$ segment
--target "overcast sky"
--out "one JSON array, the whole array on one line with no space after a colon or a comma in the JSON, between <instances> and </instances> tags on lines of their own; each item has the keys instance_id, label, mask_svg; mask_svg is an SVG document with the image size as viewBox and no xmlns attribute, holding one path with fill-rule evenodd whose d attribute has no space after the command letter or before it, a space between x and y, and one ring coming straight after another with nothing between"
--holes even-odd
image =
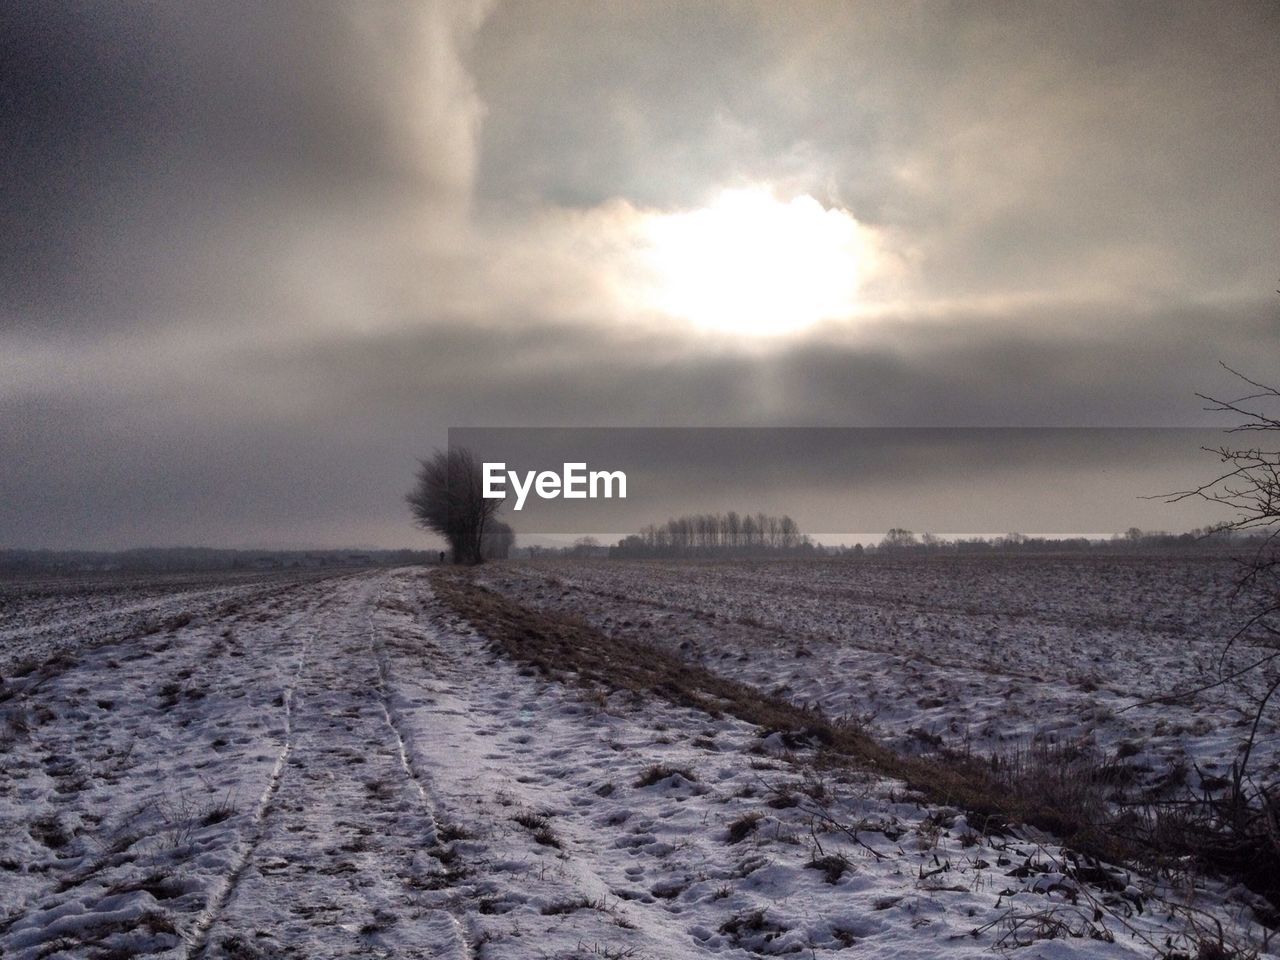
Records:
<instances>
[{"instance_id":1,"label":"overcast sky","mask_svg":"<svg viewBox=\"0 0 1280 960\"><path fill-rule=\"evenodd\" d=\"M1235 390L1219 360L1264 379L1280 380L1280 7L1275 3L781 3L763 2L251 3L6 3L0 16L0 546L425 544L402 504L418 456L443 443L449 426L1181 426L1209 424L1193 393Z\"/></svg>"}]
</instances>

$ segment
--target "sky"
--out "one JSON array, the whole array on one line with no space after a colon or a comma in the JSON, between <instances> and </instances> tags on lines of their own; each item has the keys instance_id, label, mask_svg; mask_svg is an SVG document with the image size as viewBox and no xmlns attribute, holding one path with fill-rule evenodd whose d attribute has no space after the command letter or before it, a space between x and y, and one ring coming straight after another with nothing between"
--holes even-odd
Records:
<instances>
[{"instance_id":1,"label":"sky","mask_svg":"<svg viewBox=\"0 0 1280 960\"><path fill-rule=\"evenodd\" d=\"M1259 3L646 3L576 0L331 4L194 2L4 4L0 15L0 546L116 548L144 545L311 546L428 544L402 502L418 457L445 443L449 427L565 426L996 427L1206 426L1219 423L1194 395L1239 392L1220 362L1262 379L1280 380L1280 5ZM938 515L940 500L916 480L899 525ZM1170 483L1185 487L1200 464L1192 449ZM1203 519L1171 513L1156 520L1183 529Z\"/></svg>"}]
</instances>

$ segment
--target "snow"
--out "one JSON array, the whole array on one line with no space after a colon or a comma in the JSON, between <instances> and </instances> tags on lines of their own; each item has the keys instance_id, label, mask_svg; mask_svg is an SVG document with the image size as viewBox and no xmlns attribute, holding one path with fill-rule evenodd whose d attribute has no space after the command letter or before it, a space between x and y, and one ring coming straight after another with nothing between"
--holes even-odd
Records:
<instances>
[{"instance_id":1,"label":"snow","mask_svg":"<svg viewBox=\"0 0 1280 960\"><path fill-rule=\"evenodd\" d=\"M1084 863L1043 835L984 835L958 811L923 804L897 783L863 774L822 770L812 754L747 723L621 692L609 694L551 680L505 658L437 601L424 571L405 570L230 586L235 602L157 584L150 600L169 620L156 630L92 630L78 640L40 627L38 616L0 624L12 662L49 650L70 651L0 684L0 955L7 957L437 957L464 960L552 957L981 957L1025 939L1033 957L1154 957L1167 944L1185 947L1186 909L1206 910L1241 937L1249 932L1242 905L1219 889L1172 890L1125 871ZM534 587L545 575L508 564L489 575ZM110 603L94 600L93 616L110 622Z\"/></svg>"},{"instance_id":2,"label":"snow","mask_svg":"<svg viewBox=\"0 0 1280 960\"><path fill-rule=\"evenodd\" d=\"M904 749L946 749L983 754L1018 752L1034 744L1078 744L1123 760L1139 785L1181 787L1183 775L1224 776L1230 769L1252 716L1250 695L1258 693L1261 675L1206 691L1189 702L1159 702L1165 695L1202 686L1216 677L1221 646L1241 622L1247 598L1231 599L1237 568L1232 560L1215 558L983 557L901 561L699 562L552 562L494 567L485 572L486 583L533 606L571 610L607 632L659 644L705 666L835 716L859 720ZM1273 714L1264 718L1252 761L1259 772L1280 771L1280 734ZM1240 644L1224 660L1228 672L1257 655Z\"/></svg>"}]
</instances>

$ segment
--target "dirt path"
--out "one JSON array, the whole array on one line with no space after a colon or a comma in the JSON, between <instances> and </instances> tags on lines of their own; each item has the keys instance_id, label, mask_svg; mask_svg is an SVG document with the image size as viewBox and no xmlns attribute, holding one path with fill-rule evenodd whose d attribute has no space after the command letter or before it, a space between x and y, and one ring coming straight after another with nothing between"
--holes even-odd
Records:
<instances>
[{"instance_id":1,"label":"dirt path","mask_svg":"<svg viewBox=\"0 0 1280 960\"><path fill-rule=\"evenodd\" d=\"M455 921L433 894L446 870L434 854L438 841L432 801L406 764L402 742L386 708L372 618L383 580L344 581L317 624L295 681L285 692L286 740L279 767L265 795L250 849L190 950L192 956L237 956L252 951L294 956L372 956L468 958L467 947Z\"/></svg>"}]
</instances>

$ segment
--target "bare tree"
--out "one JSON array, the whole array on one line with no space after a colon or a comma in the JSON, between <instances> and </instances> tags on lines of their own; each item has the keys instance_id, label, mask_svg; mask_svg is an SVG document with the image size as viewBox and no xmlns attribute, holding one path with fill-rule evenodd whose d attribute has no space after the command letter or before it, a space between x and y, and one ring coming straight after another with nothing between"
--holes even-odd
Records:
<instances>
[{"instance_id":1,"label":"bare tree","mask_svg":"<svg viewBox=\"0 0 1280 960\"><path fill-rule=\"evenodd\" d=\"M1272 894L1276 894L1274 879L1280 869L1280 783L1255 783L1249 766L1262 720L1280 688L1280 560L1280 389L1254 380L1223 364L1224 368L1248 386L1242 397L1224 400L1198 393L1209 411L1234 415L1242 419L1226 432L1256 438L1257 442L1225 443L1205 450L1217 456L1223 466L1210 482L1167 496L1169 503L1196 498L1226 507L1233 514L1209 532L1232 531L1250 535L1250 548L1242 560L1234 598L1245 603L1245 612L1237 629L1224 642L1218 661L1218 677L1200 689L1250 680L1253 712L1239 759L1233 763L1231 791L1226 801L1214 805L1214 822L1220 825L1215 841L1252 869L1272 876ZM1236 645L1251 648L1254 652L1241 661L1227 658Z\"/></svg>"},{"instance_id":2,"label":"bare tree","mask_svg":"<svg viewBox=\"0 0 1280 960\"><path fill-rule=\"evenodd\" d=\"M440 535L449 543L454 563L477 564L485 558L486 535L504 500L483 497L481 468L470 451L463 447L434 451L430 457L421 461L415 487L406 497L417 524Z\"/></svg>"},{"instance_id":3,"label":"bare tree","mask_svg":"<svg viewBox=\"0 0 1280 960\"><path fill-rule=\"evenodd\" d=\"M1280 658L1280 465L1280 449L1263 449L1280 447L1280 436L1265 436L1280 433L1280 389L1253 380L1223 364L1224 368L1248 385L1251 391L1237 399L1223 400L1197 393L1208 405L1207 410L1237 415L1243 420L1226 431L1231 434L1263 434L1257 444L1227 443L1204 450L1217 456L1223 468L1214 479L1195 488L1168 496L1170 503L1193 498L1220 504L1234 513L1211 531L1227 531L1254 532L1256 541L1243 566L1237 592L1259 597L1259 604L1228 642L1232 644L1244 640L1272 651L1268 659Z\"/></svg>"}]
</instances>

